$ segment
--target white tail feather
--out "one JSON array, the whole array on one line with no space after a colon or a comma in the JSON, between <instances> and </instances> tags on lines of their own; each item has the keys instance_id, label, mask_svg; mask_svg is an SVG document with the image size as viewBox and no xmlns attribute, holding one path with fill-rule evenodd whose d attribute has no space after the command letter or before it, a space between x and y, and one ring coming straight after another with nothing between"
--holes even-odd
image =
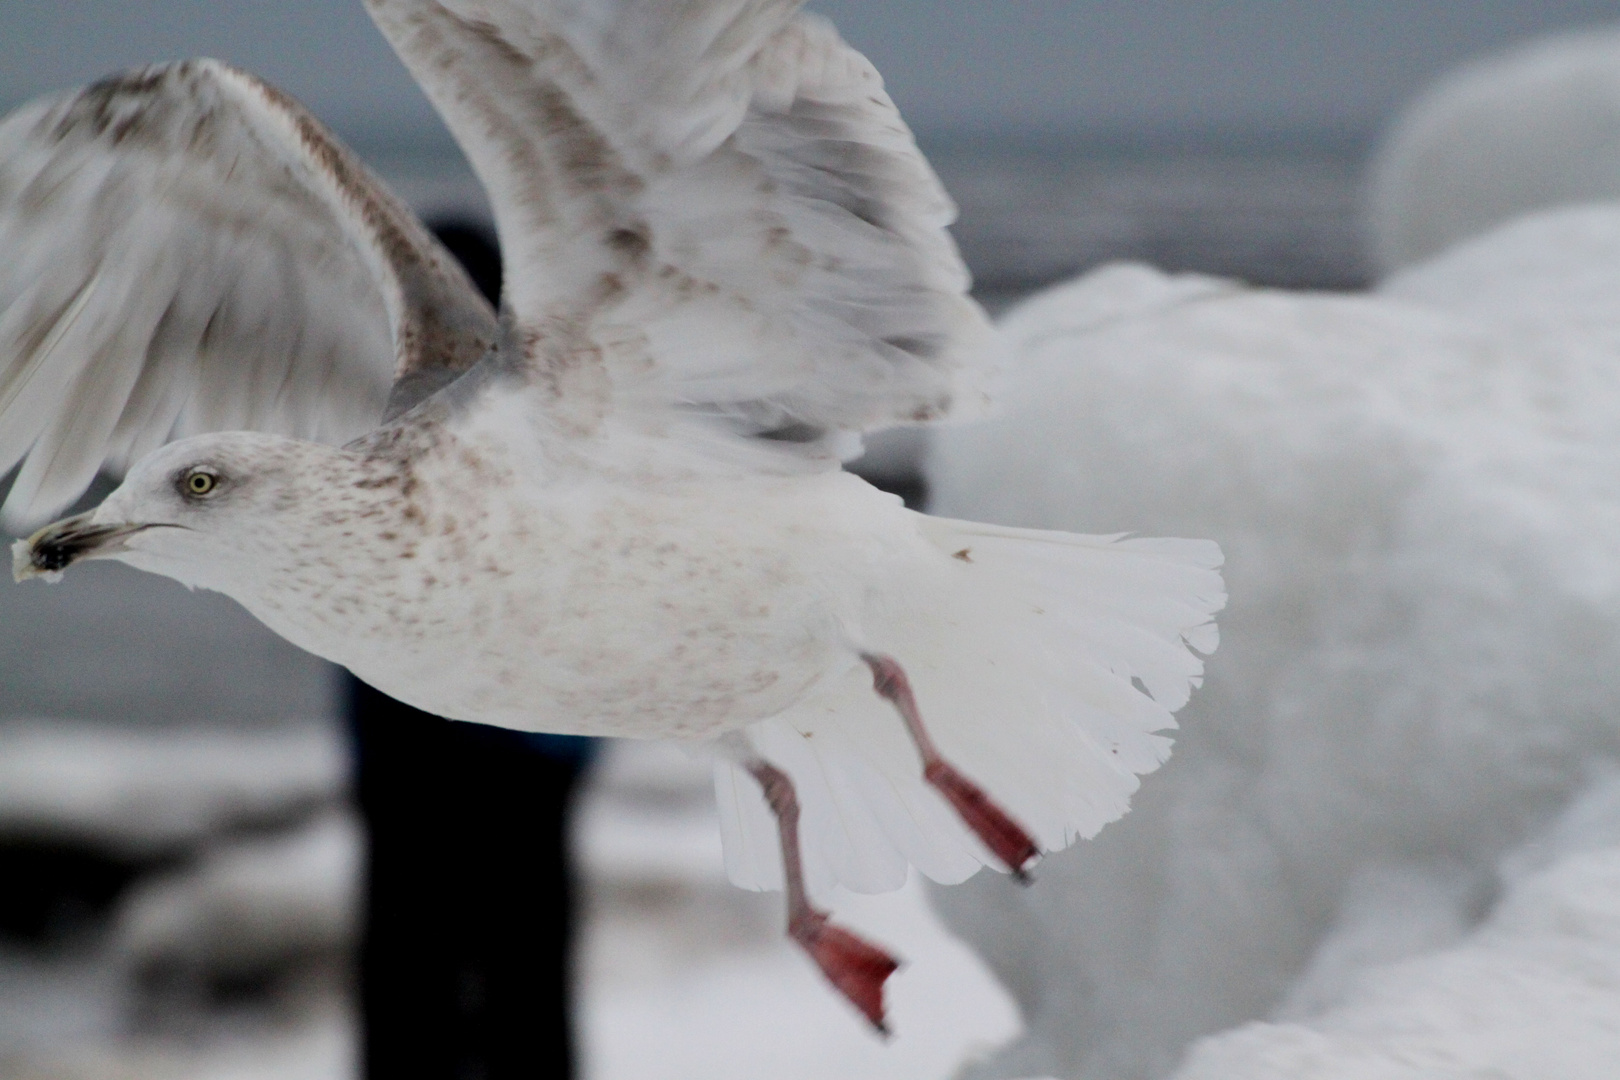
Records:
<instances>
[{"instance_id":1,"label":"white tail feather","mask_svg":"<svg viewBox=\"0 0 1620 1080\"><path fill-rule=\"evenodd\" d=\"M1214 542L1087 536L918 517L924 536L948 558L869 613L859 645L897 658L910 677L924 721L944 757L979 784L1050 852L1093 834L1126 811L1139 777L1167 759L1174 713L1202 680L1202 659L1219 641L1212 618L1226 601ZM893 707L874 691L870 671L855 664L834 687L744 732L755 751L790 774L798 790L806 876L813 893L838 883L861 892L887 891L905 882L908 863L943 884L962 880L996 860L922 777L920 758ZM716 777L728 873L742 887L771 890L783 884L776 825L755 781L733 763L721 762Z\"/></svg>"}]
</instances>

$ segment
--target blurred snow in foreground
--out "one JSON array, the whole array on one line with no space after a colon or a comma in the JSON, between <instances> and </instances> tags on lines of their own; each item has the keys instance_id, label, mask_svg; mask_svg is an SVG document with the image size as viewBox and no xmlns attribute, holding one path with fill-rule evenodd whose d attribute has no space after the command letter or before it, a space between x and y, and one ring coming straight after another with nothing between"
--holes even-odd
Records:
<instances>
[{"instance_id":1,"label":"blurred snow in foreground","mask_svg":"<svg viewBox=\"0 0 1620 1080\"><path fill-rule=\"evenodd\" d=\"M324 725L255 732L185 729L135 733L92 724L10 721L0 725L0 845L29 837L69 849L79 846L134 867L104 918L44 932L47 941L0 947L0 1077L4 1080L221 1080L332 1080L353 1075L356 1040L349 970L363 841L344 796L345 763L337 733ZM736 890L724 877L709 765L667 745L616 744L602 762L579 812L576 833L583 866L585 928L579 956L585 1076L604 1080L936 1078L1017 1033L1017 1009L979 960L944 930L915 883L896 895L840 898L840 916L907 959L891 983L892 1040L876 1039L783 936L781 897Z\"/></svg>"},{"instance_id":2,"label":"blurred snow in foreground","mask_svg":"<svg viewBox=\"0 0 1620 1080\"><path fill-rule=\"evenodd\" d=\"M1343 980L1342 1000L1297 1021L1253 1024L1199 1042L1175 1080L1461 1080L1480 1077L1520 1077L1550 1080L1611 1077L1620 1061L1620 782L1610 779L1595 785L1545 838L1504 863L1504 892L1480 927L1456 945L1394 963L1365 959L1353 978ZM1408 902L1342 921L1318 949L1317 962L1364 942L1398 939L1432 912Z\"/></svg>"},{"instance_id":3,"label":"blurred snow in foreground","mask_svg":"<svg viewBox=\"0 0 1620 1080\"><path fill-rule=\"evenodd\" d=\"M781 895L743 892L728 883L724 872L709 765L667 744L616 743L581 810L577 830L587 883L587 925L581 961L584 991L582 1031L590 1080L755 1080L790 1077L805 1080L944 1080L965 1058L987 1051L1018 1032L1017 1009L980 960L941 926L915 879L899 892L867 897L844 893L835 900L840 920L903 957L903 967L888 983L892 1037L881 1041L825 986L820 975L785 938Z\"/></svg>"},{"instance_id":4,"label":"blurred snow in foreground","mask_svg":"<svg viewBox=\"0 0 1620 1080\"><path fill-rule=\"evenodd\" d=\"M348 988L362 838L342 795L348 764L329 725L286 725L270 730L204 728L122 729L100 723L10 720L0 723L0 855L8 868L8 931L33 931L0 946L0 1078L36 1078L324 1078L350 1075L356 1039Z\"/></svg>"}]
</instances>

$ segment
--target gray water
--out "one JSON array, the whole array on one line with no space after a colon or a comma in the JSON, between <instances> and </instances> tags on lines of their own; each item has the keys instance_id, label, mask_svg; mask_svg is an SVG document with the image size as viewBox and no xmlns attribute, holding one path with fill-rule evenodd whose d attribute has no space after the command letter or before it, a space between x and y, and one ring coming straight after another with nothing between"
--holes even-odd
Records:
<instances>
[{"instance_id":1,"label":"gray water","mask_svg":"<svg viewBox=\"0 0 1620 1080\"><path fill-rule=\"evenodd\" d=\"M1364 153L1359 145L1261 141L1253 145L1121 148L1095 145L946 143L929 147L930 157L961 211L954 233L974 277L976 293L992 308L1112 260L1143 260L1172 271L1191 271L1239 278L1255 284L1288 288L1347 289L1365 286L1369 276L1358 212Z\"/></svg>"},{"instance_id":2,"label":"gray water","mask_svg":"<svg viewBox=\"0 0 1620 1080\"><path fill-rule=\"evenodd\" d=\"M1363 249L1358 206L1367 145L1365 139L1257 138L1219 142L1165 142L1134 145L1067 140L924 138L922 147L961 209L954 233L983 300L993 308L1108 261L1138 258L1170 270L1210 273L1283 288L1340 289L1363 287L1371 271ZM425 217L488 219L487 204L469 170L458 158L382 152L372 155L380 170Z\"/></svg>"}]
</instances>

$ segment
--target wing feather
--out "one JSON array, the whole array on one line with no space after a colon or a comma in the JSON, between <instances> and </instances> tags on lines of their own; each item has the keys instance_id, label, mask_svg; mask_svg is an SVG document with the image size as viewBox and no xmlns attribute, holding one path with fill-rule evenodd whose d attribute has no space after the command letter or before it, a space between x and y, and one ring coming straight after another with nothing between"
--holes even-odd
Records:
<instances>
[{"instance_id":1,"label":"wing feather","mask_svg":"<svg viewBox=\"0 0 1620 1080\"><path fill-rule=\"evenodd\" d=\"M10 524L41 518L72 502L103 467L119 468L173 437L210 430L255 429L335 442L351 440L466 369L495 344L495 316L453 260L368 171L296 102L254 78L213 60L150 67L26 106L0 123L0 399L0 476L22 461L4 510Z\"/></svg>"},{"instance_id":2,"label":"wing feather","mask_svg":"<svg viewBox=\"0 0 1620 1080\"><path fill-rule=\"evenodd\" d=\"M970 280L946 229L956 212L867 60L793 0L366 0L375 19L446 119L490 193L507 263L507 302L518 328L519 361L558 382L561 407L587 419L612 411L656 417L674 407L721 418L746 434L787 433L812 443L820 435L929 420L983 400L976 386L991 360L993 335L982 312L966 295ZM582 367L598 367L607 378L563 378Z\"/></svg>"}]
</instances>

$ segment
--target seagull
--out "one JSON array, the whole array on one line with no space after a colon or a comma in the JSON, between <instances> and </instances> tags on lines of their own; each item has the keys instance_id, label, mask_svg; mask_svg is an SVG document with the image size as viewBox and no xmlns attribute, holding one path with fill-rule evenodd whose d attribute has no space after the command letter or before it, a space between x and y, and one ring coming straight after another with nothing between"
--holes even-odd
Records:
<instances>
[{"instance_id":1,"label":"seagull","mask_svg":"<svg viewBox=\"0 0 1620 1080\"><path fill-rule=\"evenodd\" d=\"M211 59L150 67L23 107L0 127L0 472L20 464L3 515L12 528L62 512L102 469L124 477L97 509L50 524L14 546L14 576L53 579L82 559L108 558L230 596L276 632L413 706L451 718L534 731L684 740L713 748L728 873L744 887L786 889L789 935L875 1028L884 1029L883 987L897 960L831 920L830 891L896 889L912 868L952 883L987 865L1015 874L1122 814L1139 778L1167 758L1173 715L1200 680L1224 595L1214 543L1022 530L923 516L842 469L867 431L982 412L998 345L947 230L956 212L868 60L793 0L366 0L370 14L446 120L488 193L504 255L505 291L495 312L412 214L301 105L259 79Z\"/></svg>"}]
</instances>

